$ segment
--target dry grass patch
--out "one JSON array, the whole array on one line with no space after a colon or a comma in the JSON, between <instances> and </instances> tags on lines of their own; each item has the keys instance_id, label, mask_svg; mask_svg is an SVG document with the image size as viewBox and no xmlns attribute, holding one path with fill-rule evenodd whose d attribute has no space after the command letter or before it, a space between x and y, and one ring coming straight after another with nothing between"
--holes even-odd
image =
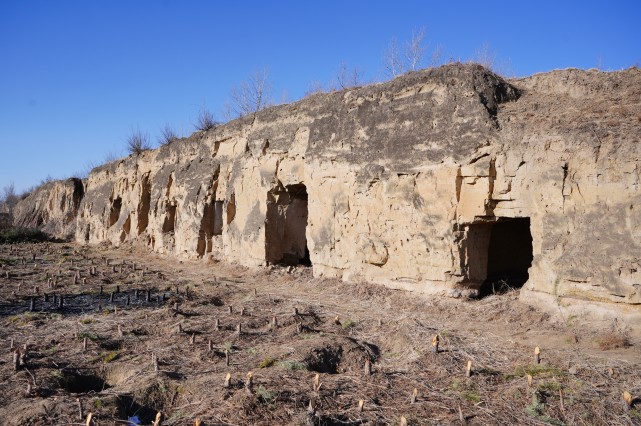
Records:
<instances>
[{"instance_id":1,"label":"dry grass patch","mask_svg":"<svg viewBox=\"0 0 641 426\"><path fill-rule=\"evenodd\" d=\"M631 346L630 342L627 336L617 333L606 333L601 335L597 338L597 342L600 349L604 351L609 350L628 347Z\"/></svg>"}]
</instances>

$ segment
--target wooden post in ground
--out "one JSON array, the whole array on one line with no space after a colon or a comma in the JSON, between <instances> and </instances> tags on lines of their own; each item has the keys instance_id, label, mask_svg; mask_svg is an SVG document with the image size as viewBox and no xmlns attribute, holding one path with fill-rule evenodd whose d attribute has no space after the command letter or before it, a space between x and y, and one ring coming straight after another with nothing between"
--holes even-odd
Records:
<instances>
[{"instance_id":1,"label":"wooden post in ground","mask_svg":"<svg viewBox=\"0 0 641 426\"><path fill-rule=\"evenodd\" d=\"M432 342L433 352L438 353L439 351L439 347L440 339L438 334L433 337Z\"/></svg>"},{"instance_id":2,"label":"wooden post in ground","mask_svg":"<svg viewBox=\"0 0 641 426\"><path fill-rule=\"evenodd\" d=\"M157 414L153 423L153 426L160 426L162 425L162 421L163 415L161 411L160 410Z\"/></svg>"},{"instance_id":3,"label":"wooden post in ground","mask_svg":"<svg viewBox=\"0 0 641 426\"><path fill-rule=\"evenodd\" d=\"M366 359L364 369L364 374L367 376L371 375L372 373L371 361L368 359Z\"/></svg>"},{"instance_id":4,"label":"wooden post in ground","mask_svg":"<svg viewBox=\"0 0 641 426\"><path fill-rule=\"evenodd\" d=\"M415 387L411 395L410 402L412 404L416 403L418 394L418 391Z\"/></svg>"},{"instance_id":5,"label":"wooden post in ground","mask_svg":"<svg viewBox=\"0 0 641 426\"><path fill-rule=\"evenodd\" d=\"M623 394L623 398L625 405L626 412L632 408L634 400L633 396L627 391L624 391Z\"/></svg>"},{"instance_id":6,"label":"wooden post in ground","mask_svg":"<svg viewBox=\"0 0 641 426\"><path fill-rule=\"evenodd\" d=\"M247 394L252 395L253 393L253 373L251 372L250 371L247 375L245 383L245 389Z\"/></svg>"}]
</instances>

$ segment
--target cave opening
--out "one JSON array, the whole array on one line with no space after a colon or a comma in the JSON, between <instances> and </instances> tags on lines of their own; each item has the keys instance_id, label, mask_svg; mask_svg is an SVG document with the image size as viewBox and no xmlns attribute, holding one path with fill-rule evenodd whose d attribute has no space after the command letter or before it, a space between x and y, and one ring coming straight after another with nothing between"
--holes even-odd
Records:
<instances>
[{"instance_id":1,"label":"cave opening","mask_svg":"<svg viewBox=\"0 0 641 426\"><path fill-rule=\"evenodd\" d=\"M203 257L205 253L211 253L213 249L213 237L222 235L223 223L223 201L219 201L213 199L209 202L205 203L201 220L197 248L198 257Z\"/></svg>"},{"instance_id":2,"label":"cave opening","mask_svg":"<svg viewBox=\"0 0 641 426\"><path fill-rule=\"evenodd\" d=\"M483 226L488 226L486 234L488 239L487 244L487 262L485 278L480 289L480 297L495 294L505 293L510 290L521 288L527 281L529 277L528 271L532 264L533 252L532 237L530 227L530 218L500 218L495 222Z\"/></svg>"},{"instance_id":3,"label":"cave opening","mask_svg":"<svg viewBox=\"0 0 641 426\"><path fill-rule=\"evenodd\" d=\"M114 225L118 220L119 219L122 206L122 201L121 197L116 197L112 202L111 208L110 210L108 226L110 227Z\"/></svg>"},{"instance_id":4,"label":"cave opening","mask_svg":"<svg viewBox=\"0 0 641 426\"><path fill-rule=\"evenodd\" d=\"M138 208L138 225L138 235L139 235L146 231L149 221L149 216L151 200L151 183L149 178L149 174L145 174L142 179L141 184L141 191L140 202Z\"/></svg>"},{"instance_id":5,"label":"cave opening","mask_svg":"<svg viewBox=\"0 0 641 426\"><path fill-rule=\"evenodd\" d=\"M172 203L167 203L165 207L166 211L165 212L165 217L163 222L162 231L163 233L167 233L174 232L175 228L176 216L176 212L177 206Z\"/></svg>"},{"instance_id":6,"label":"cave opening","mask_svg":"<svg viewBox=\"0 0 641 426\"><path fill-rule=\"evenodd\" d=\"M267 193L267 211L265 229L265 260L271 264L282 264L290 266L311 266L310 254L307 247L306 230L308 219L308 197L306 186L302 183L284 186L280 183Z\"/></svg>"}]
</instances>

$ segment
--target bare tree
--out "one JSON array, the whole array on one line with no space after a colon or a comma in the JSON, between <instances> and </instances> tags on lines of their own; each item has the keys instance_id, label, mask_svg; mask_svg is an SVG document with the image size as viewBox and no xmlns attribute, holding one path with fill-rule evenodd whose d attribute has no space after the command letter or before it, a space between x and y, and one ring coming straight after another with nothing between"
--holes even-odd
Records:
<instances>
[{"instance_id":1,"label":"bare tree","mask_svg":"<svg viewBox=\"0 0 641 426\"><path fill-rule=\"evenodd\" d=\"M0 211L5 211L11 213L13 209L19 200L19 199L15 191L15 186L13 182L11 182L3 187L1 196L0 201Z\"/></svg>"},{"instance_id":2,"label":"bare tree","mask_svg":"<svg viewBox=\"0 0 641 426\"><path fill-rule=\"evenodd\" d=\"M404 71L404 65L401 56L400 50L397 39L394 37L390 42L384 54L383 60L384 62L385 72L388 77L392 78L403 73Z\"/></svg>"},{"instance_id":3,"label":"bare tree","mask_svg":"<svg viewBox=\"0 0 641 426\"><path fill-rule=\"evenodd\" d=\"M318 93L322 93L324 90L323 85L320 81L316 80L314 80L309 82L307 91L306 91L304 96L307 96L312 95Z\"/></svg>"},{"instance_id":4,"label":"bare tree","mask_svg":"<svg viewBox=\"0 0 641 426\"><path fill-rule=\"evenodd\" d=\"M173 128L168 124L166 124L161 130L161 136L160 134L159 144L162 146L172 143L178 139L178 135L174 132Z\"/></svg>"},{"instance_id":5,"label":"bare tree","mask_svg":"<svg viewBox=\"0 0 641 426\"><path fill-rule=\"evenodd\" d=\"M421 68L423 65L425 53L427 49L425 45L425 39L426 29L424 27L413 31L411 39L406 42L402 49L396 38L393 37L383 55L383 63L386 75L390 78L392 78L409 71L415 71ZM431 66L440 56L440 48L437 48L432 56Z\"/></svg>"},{"instance_id":6,"label":"bare tree","mask_svg":"<svg viewBox=\"0 0 641 426\"><path fill-rule=\"evenodd\" d=\"M350 70L344 61L340 65L336 75L336 83L334 87L340 90L346 89L347 88L359 86L364 84L364 71L357 66Z\"/></svg>"},{"instance_id":7,"label":"bare tree","mask_svg":"<svg viewBox=\"0 0 641 426\"><path fill-rule=\"evenodd\" d=\"M423 59L424 53L426 49L423 44L425 35L425 28L423 27L416 31L414 30L412 33L412 38L407 42L405 50L406 62L406 68L411 71L416 71L414 70L420 69Z\"/></svg>"},{"instance_id":8,"label":"bare tree","mask_svg":"<svg viewBox=\"0 0 641 426\"><path fill-rule=\"evenodd\" d=\"M206 131L212 129L216 127L220 124L216 119L215 121L214 115L207 109L203 107L200 111L195 125L196 129L202 131Z\"/></svg>"},{"instance_id":9,"label":"bare tree","mask_svg":"<svg viewBox=\"0 0 641 426\"><path fill-rule=\"evenodd\" d=\"M476 51L475 57L473 61L481 65L490 70L494 70L496 58L496 52L492 51L488 43L486 41L481 47L481 48Z\"/></svg>"},{"instance_id":10,"label":"bare tree","mask_svg":"<svg viewBox=\"0 0 641 426\"><path fill-rule=\"evenodd\" d=\"M228 107L232 113L238 117L254 114L272 104L272 85L269 77L269 73L267 69L263 68L252 73L249 78L238 86L231 89L230 93L231 103Z\"/></svg>"},{"instance_id":11,"label":"bare tree","mask_svg":"<svg viewBox=\"0 0 641 426\"><path fill-rule=\"evenodd\" d=\"M138 155L143 152L151 149L151 145L149 141L149 136L139 130L135 130L127 139L127 149L131 155L132 154Z\"/></svg>"}]
</instances>

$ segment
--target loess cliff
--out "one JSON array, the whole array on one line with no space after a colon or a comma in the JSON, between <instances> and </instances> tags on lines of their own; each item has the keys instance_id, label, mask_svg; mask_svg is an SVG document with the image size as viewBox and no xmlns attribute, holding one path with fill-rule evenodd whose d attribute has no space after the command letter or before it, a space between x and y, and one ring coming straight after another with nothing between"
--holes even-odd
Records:
<instances>
[{"instance_id":1,"label":"loess cliff","mask_svg":"<svg viewBox=\"0 0 641 426\"><path fill-rule=\"evenodd\" d=\"M454 64L408 74L386 83L312 96L291 104L274 107L150 151L95 168L85 182L70 181L47 184L18 205L15 223L46 226L61 236L73 232L78 243L142 244L157 252L193 258L212 258L254 267L268 264L311 265L314 275L353 281L363 280L428 294L475 295L511 286L522 286L521 299L544 304L550 297L621 303L632 308L641 302L641 200L639 160L641 152L641 71L636 68L611 73L568 69L507 81L477 65Z\"/></svg>"}]
</instances>

